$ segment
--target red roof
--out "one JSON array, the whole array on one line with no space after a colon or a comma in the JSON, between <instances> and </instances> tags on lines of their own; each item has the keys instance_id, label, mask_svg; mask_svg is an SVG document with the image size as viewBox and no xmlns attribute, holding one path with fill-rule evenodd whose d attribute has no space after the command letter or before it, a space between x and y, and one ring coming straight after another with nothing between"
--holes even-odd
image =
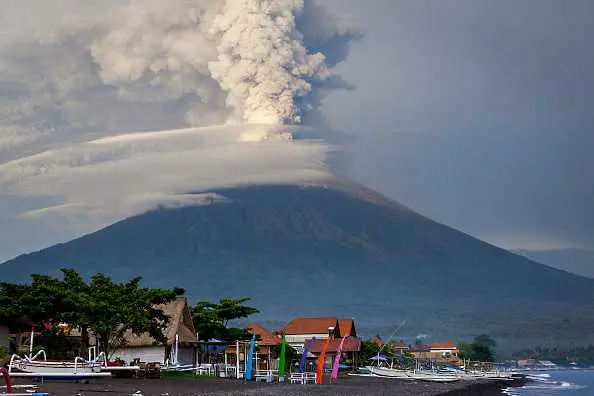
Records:
<instances>
[{"instance_id":1,"label":"red roof","mask_svg":"<svg viewBox=\"0 0 594 396\"><path fill-rule=\"evenodd\" d=\"M255 323L249 323L246 327L247 331L253 334L255 332L259 338L258 343L259 346L264 346L279 345L281 341L279 337L275 335L270 331L262 326Z\"/></svg>"},{"instance_id":2,"label":"red roof","mask_svg":"<svg viewBox=\"0 0 594 396\"><path fill-rule=\"evenodd\" d=\"M351 352L360 351L361 344L361 340L355 337L347 337L343 345L343 352ZM320 353L326 340L324 339L314 339L310 348L310 352L315 353ZM342 338L336 338L331 340L328 348L328 352L332 353L336 353Z\"/></svg>"},{"instance_id":3,"label":"red roof","mask_svg":"<svg viewBox=\"0 0 594 396\"><path fill-rule=\"evenodd\" d=\"M402 340L398 341L400 342L394 343L391 346L395 348L409 348L409 346Z\"/></svg>"},{"instance_id":4,"label":"red roof","mask_svg":"<svg viewBox=\"0 0 594 396\"><path fill-rule=\"evenodd\" d=\"M435 342L431 344L431 349L457 349L456 345L452 342L450 341L446 342Z\"/></svg>"},{"instance_id":5,"label":"red roof","mask_svg":"<svg viewBox=\"0 0 594 396\"><path fill-rule=\"evenodd\" d=\"M411 352L429 352L431 348L430 347L429 345L422 345L414 344L410 349Z\"/></svg>"},{"instance_id":6,"label":"red roof","mask_svg":"<svg viewBox=\"0 0 594 396\"><path fill-rule=\"evenodd\" d=\"M315 317L313 318L296 318L292 320L284 327L283 332L286 334L327 334L329 327L338 327L338 319L331 317Z\"/></svg>"},{"instance_id":7,"label":"red roof","mask_svg":"<svg viewBox=\"0 0 594 396\"><path fill-rule=\"evenodd\" d=\"M342 319L338 321L339 323L340 337L352 336L356 336L356 332L354 324L354 320L350 319Z\"/></svg>"}]
</instances>

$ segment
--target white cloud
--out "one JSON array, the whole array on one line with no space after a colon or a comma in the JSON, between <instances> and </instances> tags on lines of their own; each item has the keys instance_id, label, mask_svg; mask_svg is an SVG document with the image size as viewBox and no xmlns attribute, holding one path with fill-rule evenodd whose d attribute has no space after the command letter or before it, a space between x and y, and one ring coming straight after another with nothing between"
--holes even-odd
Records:
<instances>
[{"instance_id":1,"label":"white cloud","mask_svg":"<svg viewBox=\"0 0 594 396\"><path fill-rule=\"evenodd\" d=\"M312 1L270 0L105 0L94 2L75 0L3 0L0 18L0 223L17 231L13 234L0 226L0 256L11 254L14 241L28 234L34 247L97 229L118 220L163 205L203 205L221 199L208 193L216 188L258 183L298 183L322 180L329 177L325 162L335 136L324 128L279 128L283 124L297 124L304 115L316 112L326 92L347 87L332 70L346 57L351 40L359 36L351 21L331 15ZM270 125L234 123L256 120ZM60 230L50 236L43 234L53 229Z\"/></svg>"},{"instance_id":2,"label":"white cloud","mask_svg":"<svg viewBox=\"0 0 594 396\"><path fill-rule=\"evenodd\" d=\"M117 135L66 146L10 161L0 165L0 187L3 192L28 197L46 197L54 199L51 206L31 209L19 214L25 218L36 219L49 216L74 214L77 219L84 215L90 225L101 225L166 204L194 204L197 198L187 193L203 192L218 188L249 184L270 183L296 183L319 180L329 177L324 160L331 147L319 141L309 140L286 140L268 125L241 125L234 125L155 132Z\"/></svg>"}]
</instances>

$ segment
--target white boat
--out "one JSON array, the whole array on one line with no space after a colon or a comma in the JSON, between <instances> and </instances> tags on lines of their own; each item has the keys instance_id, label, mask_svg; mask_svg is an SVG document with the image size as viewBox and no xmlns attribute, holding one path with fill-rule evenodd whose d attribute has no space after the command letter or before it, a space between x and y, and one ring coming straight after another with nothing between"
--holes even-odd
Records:
<instances>
[{"instance_id":1,"label":"white boat","mask_svg":"<svg viewBox=\"0 0 594 396\"><path fill-rule=\"evenodd\" d=\"M73 361L51 361L46 359L46 355L44 350L40 350L35 356L23 357L13 354L9 362L8 371L11 377L39 377L71 379L76 379L111 376L110 372L102 372L102 368L106 366L105 357L103 353L93 360L86 360L80 357L76 357ZM40 356L43 360L39 360Z\"/></svg>"},{"instance_id":2,"label":"white boat","mask_svg":"<svg viewBox=\"0 0 594 396\"><path fill-rule=\"evenodd\" d=\"M406 373L409 373L405 370L403 370L386 367L372 366L367 366L365 367L371 375L396 379L403 379L408 380L413 379Z\"/></svg>"},{"instance_id":3,"label":"white boat","mask_svg":"<svg viewBox=\"0 0 594 396\"><path fill-rule=\"evenodd\" d=\"M441 373L429 371L428 372L415 370L411 372L407 372L407 375L412 379L431 382L454 382L458 381L462 378L456 374L446 373Z\"/></svg>"}]
</instances>

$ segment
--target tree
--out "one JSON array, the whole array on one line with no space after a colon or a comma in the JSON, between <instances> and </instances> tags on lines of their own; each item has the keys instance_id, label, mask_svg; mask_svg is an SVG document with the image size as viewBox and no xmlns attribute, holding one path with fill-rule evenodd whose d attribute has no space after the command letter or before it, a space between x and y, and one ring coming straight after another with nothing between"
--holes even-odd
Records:
<instances>
[{"instance_id":1,"label":"tree","mask_svg":"<svg viewBox=\"0 0 594 396\"><path fill-rule=\"evenodd\" d=\"M83 301L82 311L79 320L86 323L98 336L101 349L108 357L117 348L123 344L124 335L128 331L137 335L147 333L160 344L165 343L166 339L163 332L167 325L170 318L157 305L169 303L185 291L178 288L172 289L144 288L140 287L140 276L124 283L115 283L108 277L103 274L95 274L88 285L88 293Z\"/></svg>"},{"instance_id":2,"label":"tree","mask_svg":"<svg viewBox=\"0 0 594 396\"><path fill-rule=\"evenodd\" d=\"M238 328L228 327L230 321L237 319L244 318L259 312L257 309L243 304L251 300L248 298L232 299L224 298L219 300L219 304L206 301L198 302L191 310L194 323L201 339L206 340L213 338L219 338L228 341L250 338L250 334L243 329Z\"/></svg>"},{"instance_id":3,"label":"tree","mask_svg":"<svg viewBox=\"0 0 594 396\"><path fill-rule=\"evenodd\" d=\"M460 343L458 347L459 349L459 358L466 359L473 361L478 361L485 362L494 360L494 350L496 343L490 336L483 334L474 338L473 343Z\"/></svg>"},{"instance_id":4,"label":"tree","mask_svg":"<svg viewBox=\"0 0 594 396\"><path fill-rule=\"evenodd\" d=\"M475 337L473 343L477 345L481 345L486 347L490 349L495 349L496 345L496 343L490 336L485 334L481 334L481 335Z\"/></svg>"},{"instance_id":5,"label":"tree","mask_svg":"<svg viewBox=\"0 0 594 396\"><path fill-rule=\"evenodd\" d=\"M474 360L474 352L472 343L468 343L460 342L458 346L459 353L458 355L461 359L466 360Z\"/></svg>"},{"instance_id":6,"label":"tree","mask_svg":"<svg viewBox=\"0 0 594 396\"><path fill-rule=\"evenodd\" d=\"M260 312L257 309L246 305L241 305L251 300L250 298L230 299L220 299L218 306L216 306L217 313L218 317L222 320L224 326L227 328L229 321L242 318L246 318L251 315L258 313Z\"/></svg>"},{"instance_id":7,"label":"tree","mask_svg":"<svg viewBox=\"0 0 594 396\"><path fill-rule=\"evenodd\" d=\"M361 344L360 354L359 355L362 363L363 362L368 363L373 357L377 357L378 354L380 350L381 346L375 343L368 341L362 341Z\"/></svg>"},{"instance_id":8,"label":"tree","mask_svg":"<svg viewBox=\"0 0 594 396\"><path fill-rule=\"evenodd\" d=\"M201 301L191 308L192 317L199 339L206 340L214 338L222 338L225 328L217 313L216 304L209 302Z\"/></svg>"},{"instance_id":9,"label":"tree","mask_svg":"<svg viewBox=\"0 0 594 396\"><path fill-rule=\"evenodd\" d=\"M25 285L4 283L0 284L0 316L11 318L23 316L23 323L43 325L49 327L61 322L67 323L72 327L80 328L84 339L90 329L98 336L100 348L108 357L115 348L122 344L126 331L138 335L147 333L159 343L166 341L163 332L169 319L165 313L155 305L167 303L184 293L184 289L176 288L172 289L144 288L140 286L140 276L122 284L114 282L104 274L95 274L88 283L73 269L62 269L63 279L59 279L45 275L33 274L31 285Z\"/></svg>"}]
</instances>

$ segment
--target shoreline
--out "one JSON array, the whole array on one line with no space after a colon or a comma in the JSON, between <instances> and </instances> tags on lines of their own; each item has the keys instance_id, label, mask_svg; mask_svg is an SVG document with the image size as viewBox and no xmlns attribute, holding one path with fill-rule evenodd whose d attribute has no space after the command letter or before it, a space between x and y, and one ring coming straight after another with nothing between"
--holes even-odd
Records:
<instances>
[{"instance_id":1,"label":"shoreline","mask_svg":"<svg viewBox=\"0 0 594 396\"><path fill-rule=\"evenodd\" d=\"M440 396L469 396L473 395L490 396L500 396L504 394L503 391L509 388L519 388L531 381L525 377L519 377L512 380L493 380L486 382L480 382L468 384L469 386L463 389L452 390L439 395Z\"/></svg>"},{"instance_id":2,"label":"shoreline","mask_svg":"<svg viewBox=\"0 0 594 396\"><path fill-rule=\"evenodd\" d=\"M429 396L502 395L505 388L522 386L529 381L525 378L520 378L509 381L501 380L480 381L473 382L461 381L453 383L442 383L362 377L343 377L331 383L326 381L320 385L308 384L308 385L284 383L245 382L240 380L207 378L189 379L146 379L142 378L126 379L113 378L92 380L88 383L64 382L57 381L35 382L39 386L39 391L46 392L51 396L57 395L64 396L74 395L89 396L107 393L111 395L128 396L137 392L142 396L180 395L243 395L247 394L268 395L376 395ZM34 382L19 379L16 384L30 384Z\"/></svg>"}]
</instances>

